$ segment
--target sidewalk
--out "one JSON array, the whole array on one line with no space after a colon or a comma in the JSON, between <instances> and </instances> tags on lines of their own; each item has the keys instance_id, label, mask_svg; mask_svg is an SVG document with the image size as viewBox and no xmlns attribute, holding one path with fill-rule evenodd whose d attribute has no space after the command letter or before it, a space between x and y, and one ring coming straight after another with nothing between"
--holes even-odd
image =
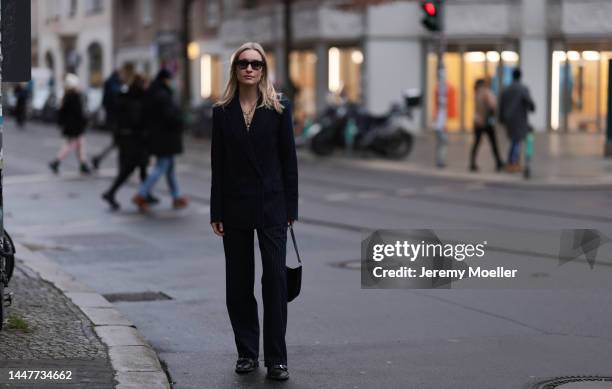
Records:
<instances>
[{"instance_id":1,"label":"sidewalk","mask_svg":"<svg viewBox=\"0 0 612 389\"><path fill-rule=\"evenodd\" d=\"M95 334L91 322L66 296L27 267L19 262L9 287L15 294L14 304L7 309L8 317L6 328L0 332L0 387L6 388L21 387L28 388L45 387L45 381L16 379L11 381L9 375L9 369L15 372L24 370L57 371L71 374L70 387L97 388L114 388L113 372L106 347Z\"/></svg>"},{"instance_id":2,"label":"sidewalk","mask_svg":"<svg viewBox=\"0 0 612 389\"><path fill-rule=\"evenodd\" d=\"M104 389L113 388L124 389L155 388L166 389L170 386L155 352L131 323L104 298L70 276L52 261L16 242L17 254L17 263L14 276L8 287L14 294L13 305L7 309L7 322L4 330L0 332L0 388L42 388L50 386L90 389ZM22 372L39 371L64 373L65 379L37 379L21 377L18 381L14 376L17 371Z\"/></svg>"},{"instance_id":3,"label":"sidewalk","mask_svg":"<svg viewBox=\"0 0 612 389\"><path fill-rule=\"evenodd\" d=\"M487 183L508 184L525 186L568 187L596 187L612 185L612 159L603 158L605 136L601 134L574 134L540 133L536 134L532 164L532 178L526 181L521 174L497 173L488 138L484 137L481 141L477 161L479 172L475 173L469 171L469 157L473 140L473 134L449 134L447 165L445 169L435 168L435 141L433 133L429 132L427 134L417 138L412 152L406 160L392 161L376 157L346 157L340 150L329 160L335 163L374 169L392 170L438 177L479 181ZM502 159L506 160L508 144L503 133L497 131L498 142ZM318 160L307 148L298 151L302 160Z\"/></svg>"}]
</instances>

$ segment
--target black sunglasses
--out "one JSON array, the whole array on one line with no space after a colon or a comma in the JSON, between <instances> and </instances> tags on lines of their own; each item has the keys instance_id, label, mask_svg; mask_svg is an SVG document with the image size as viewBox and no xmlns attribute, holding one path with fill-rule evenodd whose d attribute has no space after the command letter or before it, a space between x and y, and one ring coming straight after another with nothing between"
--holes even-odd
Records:
<instances>
[{"instance_id":1,"label":"black sunglasses","mask_svg":"<svg viewBox=\"0 0 612 389\"><path fill-rule=\"evenodd\" d=\"M239 69L243 70L247 69L250 64L253 70L261 70L265 65L266 64L262 61L256 60L252 61L248 61L244 59L236 61L236 65L237 65Z\"/></svg>"}]
</instances>

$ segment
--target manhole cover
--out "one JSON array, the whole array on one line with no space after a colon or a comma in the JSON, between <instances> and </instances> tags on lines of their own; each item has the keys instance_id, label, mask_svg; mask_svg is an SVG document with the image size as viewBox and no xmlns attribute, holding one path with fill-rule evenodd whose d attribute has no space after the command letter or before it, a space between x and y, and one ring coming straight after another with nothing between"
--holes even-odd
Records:
<instances>
[{"instance_id":1,"label":"manhole cover","mask_svg":"<svg viewBox=\"0 0 612 389\"><path fill-rule=\"evenodd\" d=\"M172 300L172 298L166 294L162 292L152 292L149 291L145 292L119 293L104 294L103 296L110 302L138 302L155 301Z\"/></svg>"},{"instance_id":2,"label":"manhole cover","mask_svg":"<svg viewBox=\"0 0 612 389\"><path fill-rule=\"evenodd\" d=\"M532 389L612 389L612 377L581 376L573 376L569 377L560 377L545 381L535 385Z\"/></svg>"}]
</instances>

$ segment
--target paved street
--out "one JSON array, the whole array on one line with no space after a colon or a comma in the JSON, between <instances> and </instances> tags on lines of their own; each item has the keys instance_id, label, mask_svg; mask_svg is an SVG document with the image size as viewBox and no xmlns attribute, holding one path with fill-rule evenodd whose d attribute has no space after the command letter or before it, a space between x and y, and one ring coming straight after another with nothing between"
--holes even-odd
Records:
<instances>
[{"instance_id":1,"label":"paved street","mask_svg":"<svg viewBox=\"0 0 612 389\"><path fill-rule=\"evenodd\" d=\"M192 202L188 210L172 211L164 181L155 188L162 201L149 216L139 215L129 201L136 189L136 181L118 193L123 210L112 214L100 199L114 172L114 157L106 160L99 175L79 178L74 157L69 157L59 177L51 175L46 164L59 148L59 130L32 123L21 133L8 121L4 134L5 182L5 224L17 240L55 260L66 271L104 295L122 293L114 304L144 335L168 367L175 388L254 388L273 387L298 388L485 388L516 389L547 377L578 375L610 375L609 351L612 346L612 311L608 291L584 290L360 290L360 242L370 230L385 228L478 228L482 229L533 228L611 228L612 187L548 189L466 179L456 180L389 169L375 169L305 156L300 159L300 222L295 226L304 262L303 294L290 305L287 338L291 380L283 384L265 383L263 368L256 374L238 378L232 371L236 356L224 296L224 262L221 241L214 236L207 221L210 177L207 141L191 142L188 153L179 160L179 183ZM134 301L138 292L161 292L171 298L151 301ZM88 149L99 150L109 141L105 135L91 134ZM481 159L486 159L486 147L481 147Z\"/></svg>"}]
</instances>

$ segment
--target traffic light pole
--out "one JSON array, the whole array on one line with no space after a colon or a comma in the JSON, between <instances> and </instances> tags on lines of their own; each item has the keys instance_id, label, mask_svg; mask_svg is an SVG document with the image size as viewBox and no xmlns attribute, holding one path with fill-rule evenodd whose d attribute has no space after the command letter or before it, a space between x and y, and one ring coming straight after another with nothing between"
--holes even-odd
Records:
<instances>
[{"instance_id":1,"label":"traffic light pole","mask_svg":"<svg viewBox=\"0 0 612 389\"><path fill-rule=\"evenodd\" d=\"M1 239L4 233L3 218L4 209L3 202L3 184L2 186L4 161L3 156L3 130L4 120L2 104L2 65L3 61L2 44L2 34L0 28L0 244L3 244L4 239ZM0 27L2 24L1 11L0 13ZM2 0L0 0L0 10L2 7ZM0 305L4 302L0 300Z\"/></svg>"},{"instance_id":2,"label":"traffic light pole","mask_svg":"<svg viewBox=\"0 0 612 389\"><path fill-rule=\"evenodd\" d=\"M434 128L436 132L436 166L443 169L446 165L446 160L448 139L446 131L447 121L447 109L448 105L447 96L446 70L444 60L444 55L446 51L447 41L445 29L444 16L445 11L444 0L439 0L437 13L439 13L438 19L439 23L438 39L437 66L438 89L437 98L438 106L436 119Z\"/></svg>"},{"instance_id":3,"label":"traffic light pole","mask_svg":"<svg viewBox=\"0 0 612 389\"><path fill-rule=\"evenodd\" d=\"M607 62L609 63L608 70L609 74L608 79L608 99L607 108L608 106L607 119L606 142L604 155L609 158L612 157L612 59Z\"/></svg>"}]
</instances>

